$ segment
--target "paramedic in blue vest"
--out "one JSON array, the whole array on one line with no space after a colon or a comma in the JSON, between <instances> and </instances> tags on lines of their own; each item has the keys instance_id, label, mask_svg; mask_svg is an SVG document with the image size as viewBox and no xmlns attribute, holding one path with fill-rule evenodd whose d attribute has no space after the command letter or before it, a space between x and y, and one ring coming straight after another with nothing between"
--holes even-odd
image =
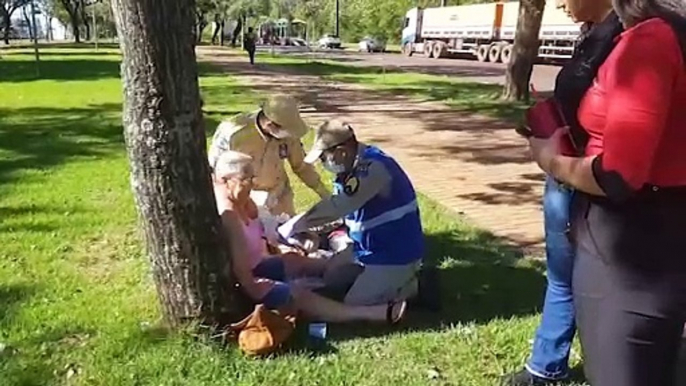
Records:
<instances>
[{"instance_id":1,"label":"paramedic in blue vest","mask_svg":"<svg viewBox=\"0 0 686 386\"><path fill-rule=\"evenodd\" d=\"M292 232L298 233L343 219L352 245L354 263L363 267L345 296L344 302L353 305L376 305L406 299L415 295L417 291L417 274L425 249L423 232L414 188L408 177L395 160L376 147L358 142L351 126L344 122L335 120L326 122L316 129L313 147L305 159L306 163L322 162L323 167L335 175L334 194L318 203L294 221Z\"/></svg>"}]
</instances>

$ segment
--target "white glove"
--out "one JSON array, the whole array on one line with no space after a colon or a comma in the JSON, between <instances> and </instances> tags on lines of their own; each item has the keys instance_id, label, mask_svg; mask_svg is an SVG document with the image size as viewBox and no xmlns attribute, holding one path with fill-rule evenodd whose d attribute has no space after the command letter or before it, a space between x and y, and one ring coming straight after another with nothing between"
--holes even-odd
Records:
<instances>
[{"instance_id":1,"label":"white glove","mask_svg":"<svg viewBox=\"0 0 686 386\"><path fill-rule=\"evenodd\" d=\"M319 246L317 234L305 233L301 233L288 238L288 243L298 247L308 254L317 250Z\"/></svg>"}]
</instances>

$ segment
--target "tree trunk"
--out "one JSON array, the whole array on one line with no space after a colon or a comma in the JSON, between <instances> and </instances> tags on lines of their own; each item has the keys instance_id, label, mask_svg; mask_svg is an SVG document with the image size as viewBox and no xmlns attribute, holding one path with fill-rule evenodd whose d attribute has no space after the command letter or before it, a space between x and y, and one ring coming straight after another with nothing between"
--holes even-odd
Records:
<instances>
[{"instance_id":1,"label":"tree trunk","mask_svg":"<svg viewBox=\"0 0 686 386\"><path fill-rule=\"evenodd\" d=\"M217 44L219 39L219 35L221 35L221 21L218 15L215 15L214 22L214 29L211 41L212 46Z\"/></svg>"},{"instance_id":2,"label":"tree trunk","mask_svg":"<svg viewBox=\"0 0 686 386\"><path fill-rule=\"evenodd\" d=\"M206 14L204 13L197 13L196 30L196 34L195 38L197 43L201 43L202 41L203 34L204 30L207 26Z\"/></svg>"},{"instance_id":3,"label":"tree trunk","mask_svg":"<svg viewBox=\"0 0 686 386\"><path fill-rule=\"evenodd\" d=\"M90 41L91 39L91 30L90 23L87 16L86 17L82 16L83 24L85 30L85 34L84 38L86 41Z\"/></svg>"},{"instance_id":4,"label":"tree trunk","mask_svg":"<svg viewBox=\"0 0 686 386\"><path fill-rule=\"evenodd\" d=\"M240 33L241 33L243 22L243 16L240 16L237 21L237 23L233 31L231 44L233 48L236 48L237 44L237 40Z\"/></svg>"},{"instance_id":5,"label":"tree trunk","mask_svg":"<svg viewBox=\"0 0 686 386\"><path fill-rule=\"evenodd\" d=\"M74 12L69 12L70 20L71 25L75 43L79 43L81 42L80 35L80 25L78 15Z\"/></svg>"},{"instance_id":6,"label":"tree trunk","mask_svg":"<svg viewBox=\"0 0 686 386\"><path fill-rule=\"evenodd\" d=\"M33 41L37 40L34 36L34 29L27 11L26 7L25 7L23 8L22 9L22 14L24 18L24 20L26 24L29 28L29 36L31 41Z\"/></svg>"},{"instance_id":7,"label":"tree trunk","mask_svg":"<svg viewBox=\"0 0 686 386\"><path fill-rule=\"evenodd\" d=\"M90 18L87 12L87 8L84 0L79 0L80 8L80 19L82 23L85 28L85 40L90 42L91 38L91 31Z\"/></svg>"},{"instance_id":8,"label":"tree trunk","mask_svg":"<svg viewBox=\"0 0 686 386\"><path fill-rule=\"evenodd\" d=\"M130 160L132 188L141 219L156 285L166 319L175 328L193 320L214 325L230 319L235 304L233 287L226 278L229 271L228 254L215 204L206 152L206 141L198 83L198 74L192 30L195 24L194 0L113 0L112 5L123 55L122 76L124 87L124 110L123 119L127 151Z\"/></svg>"},{"instance_id":9,"label":"tree trunk","mask_svg":"<svg viewBox=\"0 0 686 386\"><path fill-rule=\"evenodd\" d=\"M51 21L52 19L52 15L46 12L45 14L46 30L46 41L50 42L53 38L53 30Z\"/></svg>"},{"instance_id":10,"label":"tree trunk","mask_svg":"<svg viewBox=\"0 0 686 386\"><path fill-rule=\"evenodd\" d=\"M3 12L3 39L6 45L10 45L11 20L11 16L8 12Z\"/></svg>"},{"instance_id":11,"label":"tree trunk","mask_svg":"<svg viewBox=\"0 0 686 386\"><path fill-rule=\"evenodd\" d=\"M530 96L529 89L529 84L534 64L538 57L539 41L539 35L543 13L545 5L545 0L521 0L520 4L514 44L511 59L507 67L506 80L503 92L503 98L508 100L529 101Z\"/></svg>"},{"instance_id":12,"label":"tree trunk","mask_svg":"<svg viewBox=\"0 0 686 386\"><path fill-rule=\"evenodd\" d=\"M224 47L224 35L225 25L225 21L223 18L220 23L219 30L219 42L220 46Z\"/></svg>"}]
</instances>

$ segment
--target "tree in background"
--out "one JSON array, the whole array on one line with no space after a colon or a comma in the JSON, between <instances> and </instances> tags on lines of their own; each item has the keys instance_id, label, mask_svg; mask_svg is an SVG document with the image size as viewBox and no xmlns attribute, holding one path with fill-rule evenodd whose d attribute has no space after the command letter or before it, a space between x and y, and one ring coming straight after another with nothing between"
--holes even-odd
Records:
<instances>
[{"instance_id":1,"label":"tree in background","mask_svg":"<svg viewBox=\"0 0 686 386\"><path fill-rule=\"evenodd\" d=\"M79 17L85 32L85 38L87 41L91 40L91 18L88 13L88 8L91 4L85 0L80 0L80 4L79 9L80 13Z\"/></svg>"},{"instance_id":2,"label":"tree in background","mask_svg":"<svg viewBox=\"0 0 686 386\"><path fill-rule=\"evenodd\" d=\"M10 45L10 35L12 27L11 22L11 18L14 13L20 8L29 3L29 0L0 0L0 25L2 25L3 37L5 44Z\"/></svg>"},{"instance_id":3,"label":"tree in background","mask_svg":"<svg viewBox=\"0 0 686 386\"><path fill-rule=\"evenodd\" d=\"M307 22L307 36L313 39L327 33L333 33L335 29L335 0L196 0L197 13L203 16L204 23L213 18L216 24L211 41L216 42L220 32L222 22L225 26L228 20L236 22L232 35L232 45L235 46L246 22L251 18L250 24L267 17L288 20L301 19ZM440 0L340 0L341 39L348 41L356 41L367 34L390 41L399 41L405 14L409 9L418 6L422 7L439 6ZM446 5L454 5L489 2L493 0L449 0Z\"/></svg>"},{"instance_id":4,"label":"tree in background","mask_svg":"<svg viewBox=\"0 0 686 386\"><path fill-rule=\"evenodd\" d=\"M140 217L140 225L144 231L153 274L165 317L171 326L178 327L190 322L220 324L235 304L231 287L224 273L229 272L229 261L214 198L206 152L206 141L199 89L193 30L196 22L196 5L194 0L113 0L112 4L122 52L122 80L124 87L124 102L123 121L126 147L130 163L132 188Z\"/></svg>"},{"instance_id":5,"label":"tree in background","mask_svg":"<svg viewBox=\"0 0 686 386\"><path fill-rule=\"evenodd\" d=\"M65 11L68 17L68 23L71 27L74 40L77 44L81 42L81 33L80 29L82 21L82 12L83 0L59 0L63 10Z\"/></svg>"},{"instance_id":6,"label":"tree in background","mask_svg":"<svg viewBox=\"0 0 686 386\"><path fill-rule=\"evenodd\" d=\"M307 31L306 33L309 38L315 38L327 32L333 32L333 21L332 16L334 13L334 0L299 0L293 10L295 17L302 19L307 23Z\"/></svg>"},{"instance_id":7,"label":"tree in background","mask_svg":"<svg viewBox=\"0 0 686 386\"><path fill-rule=\"evenodd\" d=\"M227 17L237 21L237 23L232 33L232 41L231 45L236 48L238 39L248 19L271 14L272 4L276 4L276 0L233 0L226 10Z\"/></svg>"},{"instance_id":8,"label":"tree in background","mask_svg":"<svg viewBox=\"0 0 686 386\"><path fill-rule=\"evenodd\" d=\"M57 18L63 24L71 27L73 37L76 42L80 42L82 36L87 40L93 40L95 33L92 23L94 12L97 25L97 31L98 37L114 37L116 34L116 29L109 0L43 0L43 8L49 11L50 16Z\"/></svg>"},{"instance_id":9,"label":"tree in background","mask_svg":"<svg viewBox=\"0 0 686 386\"><path fill-rule=\"evenodd\" d=\"M520 0L518 18L511 60L508 64L506 75L506 81L503 92L503 97L507 100L528 101L530 97L529 85L535 62L538 56L539 44L539 36L543 14L545 6L545 0Z\"/></svg>"},{"instance_id":10,"label":"tree in background","mask_svg":"<svg viewBox=\"0 0 686 386\"><path fill-rule=\"evenodd\" d=\"M202 41L203 32L209 23L209 16L213 13L214 7L214 3L210 0L199 0L196 2L195 13L195 25L193 29L197 44Z\"/></svg>"}]
</instances>

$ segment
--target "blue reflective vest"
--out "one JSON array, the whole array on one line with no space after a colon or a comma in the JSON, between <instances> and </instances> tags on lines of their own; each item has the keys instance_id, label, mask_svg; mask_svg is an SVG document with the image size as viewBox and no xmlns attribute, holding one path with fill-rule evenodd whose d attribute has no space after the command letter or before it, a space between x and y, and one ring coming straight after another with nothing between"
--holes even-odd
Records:
<instances>
[{"instance_id":1,"label":"blue reflective vest","mask_svg":"<svg viewBox=\"0 0 686 386\"><path fill-rule=\"evenodd\" d=\"M425 248L424 243L424 238L415 191L408 177L395 161L376 147L367 146L358 157L358 166L351 174L362 182L367 177L365 165L376 162L382 163L391 177L391 188L386 190L389 194L378 194L368 201L359 209L349 214L345 218L349 236L353 240L355 254L358 260L364 264L373 265L406 265L420 260L423 256ZM337 195L343 191L343 181L335 180L334 190Z\"/></svg>"}]
</instances>

